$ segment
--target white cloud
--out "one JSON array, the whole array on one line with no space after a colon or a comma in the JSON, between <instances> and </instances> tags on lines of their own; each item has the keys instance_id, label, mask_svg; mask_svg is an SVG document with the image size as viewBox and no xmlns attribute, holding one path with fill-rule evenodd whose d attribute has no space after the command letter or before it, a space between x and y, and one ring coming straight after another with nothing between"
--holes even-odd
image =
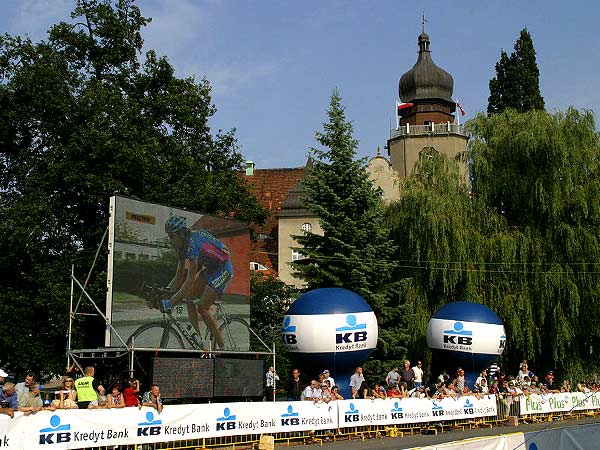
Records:
<instances>
[{"instance_id":1,"label":"white cloud","mask_svg":"<svg viewBox=\"0 0 600 450\"><path fill-rule=\"evenodd\" d=\"M34 40L39 40L46 37L47 31L51 26L61 21L66 21L70 20L70 13L74 6L74 2L70 0L22 0L16 3L17 8L12 19L8 24L10 33L21 35L27 34Z\"/></svg>"}]
</instances>

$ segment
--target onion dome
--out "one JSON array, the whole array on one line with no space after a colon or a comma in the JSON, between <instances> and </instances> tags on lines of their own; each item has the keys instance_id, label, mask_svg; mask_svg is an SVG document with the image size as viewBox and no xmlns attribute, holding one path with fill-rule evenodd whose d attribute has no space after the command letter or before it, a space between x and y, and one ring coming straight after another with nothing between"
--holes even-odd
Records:
<instances>
[{"instance_id":1,"label":"onion dome","mask_svg":"<svg viewBox=\"0 0 600 450\"><path fill-rule=\"evenodd\" d=\"M429 49L430 42L429 37L424 31L418 37L419 53L418 59L412 69L407 72L401 77L399 85L399 96L402 102L411 102L415 100L432 99L439 99L452 102L453 84L453 79L451 75L434 64Z\"/></svg>"}]
</instances>

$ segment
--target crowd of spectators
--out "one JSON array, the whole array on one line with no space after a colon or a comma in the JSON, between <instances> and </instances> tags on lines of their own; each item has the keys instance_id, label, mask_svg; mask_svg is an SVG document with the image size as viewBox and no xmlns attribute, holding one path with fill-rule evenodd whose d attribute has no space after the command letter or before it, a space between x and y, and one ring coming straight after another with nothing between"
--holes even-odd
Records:
<instances>
[{"instance_id":1,"label":"crowd of spectators","mask_svg":"<svg viewBox=\"0 0 600 450\"><path fill-rule=\"evenodd\" d=\"M27 373L22 382L15 384L8 380L8 375L5 371L0 369L0 413L13 417L15 412L19 411L26 415L34 414L42 410L75 409L104 409L147 406L155 408L158 412L162 412L162 402L159 385L151 385L148 391L140 397L140 385L139 380L132 378L128 380L125 387L120 383L114 383L108 392L102 384L94 378L95 370L94 366L88 366L83 371L83 376L76 379L69 375L62 377L57 390L45 388L38 381L37 376L33 373Z\"/></svg>"},{"instance_id":2,"label":"crowd of spectators","mask_svg":"<svg viewBox=\"0 0 600 450\"><path fill-rule=\"evenodd\" d=\"M500 400L535 394L547 394L574 391L568 379L558 386L553 370L541 378L531 371L527 361L522 361L515 375L507 374L496 362L480 373L472 385L466 383L464 370L458 367L451 377L445 370L436 377L426 377L420 360L414 367L407 359L400 370L397 366L392 367L383 381L369 384L361 367L357 367L348 384L351 399L416 398L440 399L446 397L495 395ZM27 373L23 381L16 384L8 380L8 375L0 368L0 413L13 417L16 410L28 415L43 410L72 409L106 409L149 406L161 413L163 406L159 385L153 384L142 396L139 379L131 378L125 383L114 383L108 390L94 378L95 370L92 365L83 369L83 375L75 379L68 375L61 378L59 389L50 391L38 382L36 374ZM287 401L329 402L343 399L338 386L328 370L324 370L310 380L304 380L299 369L294 368L284 385ZM265 377L265 400L273 401L280 380L273 367L269 367ZM586 393L599 391L600 387L595 383L580 382L576 386L576 391Z\"/></svg>"},{"instance_id":3,"label":"crowd of spectators","mask_svg":"<svg viewBox=\"0 0 600 450\"><path fill-rule=\"evenodd\" d=\"M367 381L362 367L357 367L349 382L349 390L352 398L374 399L397 398L421 398L440 399L446 397L459 397L465 395L473 395L480 398L485 395L494 395L499 399L503 399L536 394L543 395L564 392L574 392L570 383L567 379L560 386L556 384L554 372L550 370L542 379L532 372L526 360L521 363L515 375L508 374L495 362L487 369L481 372L472 385L465 381L465 371L459 366L451 377L444 369L437 377L429 377L427 383L420 360L414 367L407 359L400 370L397 366L392 366L383 382L376 381L371 386ZM327 402L343 398L328 370L324 370L317 377L303 382L299 368L293 368L291 377L285 383L286 400L291 401L306 400L316 402ZM580 382L574 391L586 393L598 391L600 387L595 383Z\"/></svg>"}]
</instances>

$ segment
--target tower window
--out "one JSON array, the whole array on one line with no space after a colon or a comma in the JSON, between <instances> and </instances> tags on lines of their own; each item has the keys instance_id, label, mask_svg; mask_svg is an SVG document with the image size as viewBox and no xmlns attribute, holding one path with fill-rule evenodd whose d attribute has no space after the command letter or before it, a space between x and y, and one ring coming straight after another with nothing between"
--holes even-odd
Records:
<instances>
[{"instance_id":1,"label":"tower window","mask_svg":"<svg viewBox=\"0 0 600 450\"><path fill-rule=\"evenodd\" d=\"M307 232L312 232L312 226L309 222L302 224L301 229L302 231Z\"/></svg>"}]
</instances>

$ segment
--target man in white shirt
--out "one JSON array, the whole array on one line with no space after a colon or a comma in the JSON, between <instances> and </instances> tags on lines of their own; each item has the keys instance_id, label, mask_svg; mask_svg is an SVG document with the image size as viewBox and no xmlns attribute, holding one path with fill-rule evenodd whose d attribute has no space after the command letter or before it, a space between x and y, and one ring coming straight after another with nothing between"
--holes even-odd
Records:
<instances>
[{"instance_id":1,"label":"man in white shirt","mask_svg":"<svg viewBox=\"0 0 600 450\"><path fill-rule=\"evenodd\" d=\"M351 376L349 385L351 393L352 398L361 398L362 391L360 392L362 384L365 380L362 367L357 367L354 374Z\"/></svg>"},{"instance_id":2,"label":"man in white shirt","mask_svg":"<svg viewBox=\"0 0 600 450\"><path fill-rule=\"evenodd\" d=\"M334 378L330 376L330 374L329 370L325 369L322 373L324 376L323 382L329 382L329 384L330 388L334 386L335 386L335 382Z\"/></svg>"},{"instance_id":3,"label":"man in white shirt","mask_svg":"<svg viewBox=\"0 0 600 450\"><path fill-rule=\"evenodd\" d=\"M321 388L316 380L311 380L310 385L305 388L302 394L301 400L305 400L312 401L316 402L321 400L322 394Z\"/></svg>"},{"instance_id":4,"label":"man in white shirt","mask_svg":"<svg viewBox=\"0 0 600 450\"><path fill-rule=\"evenodd\" d=\"M423 377L422 362L418 361L416 366L412 368L415 375L414 382L414 384L416 388L420 388L424 387L423 382Z\"/></svg>"},{"instance_id":5,"label":"man in white shirt","mask_svg":"<svg viewBox=\"0 0 600 450\"><path fill-rule=\"evenodd\" d=\"M266 401L274 401L275 395L276 386L276 382L279 381L279 376L277 375L273 366L270 366L265 376L265 395Z\"/></svg>"}]
</instances>

